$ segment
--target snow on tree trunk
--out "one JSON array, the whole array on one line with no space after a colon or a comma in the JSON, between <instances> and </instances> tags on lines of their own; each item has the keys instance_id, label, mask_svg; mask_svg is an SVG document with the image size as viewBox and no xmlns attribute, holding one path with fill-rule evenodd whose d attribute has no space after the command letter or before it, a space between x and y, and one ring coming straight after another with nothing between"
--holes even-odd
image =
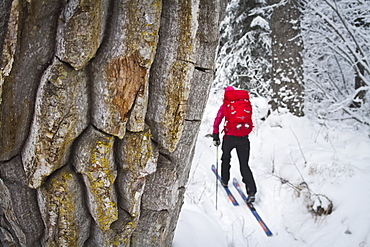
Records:
<instances>
[{"instance_id":1,"label":"snow on tree trunk","mask_svg":"<svg viewBox=\"0 0 370 247\"><path fill-rule=\"evenodd\" d=\"M4 0L0 5L0 229L0 246L171 246L175 228L181 208L200 123L213 76L215 53L219 37L219 27L226 5L226 0L192 0L178 1L162 0L34 1Z\"/></svg>"},{"instance_id":2,"label":"snow on tree trunk","mask_svg":"<svg viewBox=\"0 0 370 247\"><path fill-rule=\"evenodd\" d=\"M266 5L264 1L248 0L232 0L228 5L225 18L221 26L221 30L220 45L216 62L215 84L217 88L222 88L226 85L231 85L258 93L267 96L268 92L267 88L270 80L271 72L271 44L270 31L267 12L263 10Z\"/></svg>"},{"instance_id":3,"label":"snow on tree trunk","mask_svg":"<svg viewBox=\"0 0 370 247\"><path fill-rule=\"evenodd\" d=\"M297 116L303 116L304 90L301 50L303 50L303 43L300 34L300 12L298 8L296 0L285 1L275 0L270 0L268 3L272 5L273 9L270 21L270 25L272 34L272 79L271 83L272 91L272 101L270 102L273 110L286 109L293 114Z\"/></svg>"}]
</instances>

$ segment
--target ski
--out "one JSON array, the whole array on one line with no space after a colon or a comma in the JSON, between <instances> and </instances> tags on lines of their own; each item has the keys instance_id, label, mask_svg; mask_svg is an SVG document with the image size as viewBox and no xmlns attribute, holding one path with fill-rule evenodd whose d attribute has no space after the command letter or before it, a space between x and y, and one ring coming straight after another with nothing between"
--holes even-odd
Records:
<instances>
[{"instance_id":1,"label":"ski","mask_svg":"<svg viewBox=\"0 0 370 247\"><path fill-rule=\"evenodd\" d=\"M255 217L267 236L271 236L273 235L269 228L267 226L257 212L255 208L252 203L248 203L247 201L247 197L246 196L242 190L240 185L236 178L233 179L233 184L234 186L237 190L244 201L247 205L250 210Z\"/></svg>"},{"instance_id":2,"label":"ski","mask_svg":"<svg viewBox=\"0 0 370 247\"><path fill-rule=\"evenodd\" d=\"M234 206L238 206L239 205L235 198L231 192L228 187L224 187L221 185L225 190L227 194L228 197L233 204ZM217 177L220 182L221 180L221 178L216 169L214 165L212 165L212 170Z\"/></svg>"}]
</instances>

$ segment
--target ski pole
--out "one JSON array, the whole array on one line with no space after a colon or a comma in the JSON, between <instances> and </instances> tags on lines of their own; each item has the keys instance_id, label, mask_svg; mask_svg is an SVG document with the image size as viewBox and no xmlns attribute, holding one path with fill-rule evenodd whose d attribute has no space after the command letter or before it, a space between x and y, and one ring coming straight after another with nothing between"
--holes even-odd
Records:
<instances>
[{"instance_id":1,"label":"ski pole","mask_svg":"<svg viewBox=\"0 0 370 247\"><path fill-rule=\"evenodd\" d=\"M218 195L218 178L216 174L216 211L217 211ZM216 171L218 174L218 146L216 146Z\"/></svg>"}]
</instances>

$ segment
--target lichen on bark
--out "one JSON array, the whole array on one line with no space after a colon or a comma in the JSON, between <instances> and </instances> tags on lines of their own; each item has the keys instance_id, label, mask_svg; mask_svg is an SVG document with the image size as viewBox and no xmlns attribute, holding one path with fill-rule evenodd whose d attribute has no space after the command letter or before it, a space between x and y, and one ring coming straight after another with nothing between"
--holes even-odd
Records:
<instances>
[{"instance_id":1,"label":"lichen on bark","mask_svg":"<svg viewBox=\"0 0 370 247\"><path fill-rule=\"evenodd\" d=\"M1 50L0 99L0 245L40 247L55 246L171 246L184 195L201 119L211 81L212 67L217 42L220 13L225 0L190 0L182 1L160 0L69 0L31 1L5 0L6 9L0 9L0 25L9 28L0 39Z\"/></svg>"},{"instance_id":2,"label":"lichen on bark","mask_svg":"<svg viewBox=\"0 0 370 247\"><path fill-rule=\"evenodd\" d=\"M170 153L174 151L181 136L183 128L186 112L186 105L190 91L190 84L194 69L195 57L197 49L197 42L195 38L198 28L199 1L193 0L181 2L166 2L166 9L163 9L161 20L160 38L155 61L152 68L151 73L153 76L150 80L150 99L161 104L153 104L148 107L147 121L152 129L154 138L162 152Z\"/></svg>"},{"instance_id":3,"label":"lichen on bark","mask_svg":"<svg viewBox=\"0 0 370 247\"><path fill-rule=\"evenodd\" d=\"M156 0L149 1L145 0L131 0L129 1L115 1L113 8L111 28L107 34L107 41L101 48L92 64L93 70L93 89L92 116L93 124L98 128L109 134L116 136L122 139L128 127L130 131L143 131L148 98L148 83L149 71L155 55L158 40L159 18L161 12L162 6L160 1Z\"/></svg>"},{"instance_id":4,"label":"lichen on bark","mask_svg":"<svg viewBox=\"0 0 370 247\"><path fill-rule=\"evenodd\" d=\"M105 25L108 9L108 5L109 1L99 0L70 0L66 5L59 19L58 35L57 40L57 56L63 61L68 63L77 70L82 69L95 54L101 43L105 29Z\"/></svg>"},{"instance_id":5,"label":"lichen on bark","mask_svg":"<svg viewBox=\"0 0 370 247\"><path fill-rule=\"evenodd\" d=\"M87 81L85 71L75 71L56 60L46 71L42 78L37 97L35 113L29 137L22 153L22 159L30 187L35 188L40 187L43 181L52 173L66 164L69 157L72 141L86 128L88 119L87 112L88 103L87 92Z\"/></svg>"},{"instance_id":6,"label":"lichen on bark","mask_svg":"<svg viewBox=\"0 0 370 247\"><path fill-rule=\"evenodd\" d=\"M82 173L83 180L87 188L88 204L90 212L96 223L103 231L109 229L111 224L118 219L117 197L114 183L117 176L117 173L113 153L114 138L97 130L90 126L83 134L77 145L77 152L75 156L74 165L78 173Z\"/></svg>"},{"instance_id":7,"label":"lichen on bark","mask_svg":"<svg viewBox=\"0 0 370 247\"><path fill-rule=\"evenodd\" d=\"M121 207L133 217L137 217L140 215L141 199L146 183L146 177L156 171L158 156L159 154L157 149L151 139L151 131L147 128L145 131L136 133L127 133L123 140L117 143L117 154L121 171L119 174L118 179L119 194L121 198Z\"/></svg>"},{"instance_id":8,"label":"lichen on bark","mask_svg":"<svg viewBox=\"0 0 370 247\"><path fill-rule=\"evenodd\" d=\"M46 230L43 239L45 246L82 246L88 237L87 230L89 228L91 219L86 209L83 194L83 190L81 187L77 176L70 167L65 167L52 175L50 179L40 188L38 190L38 194L40 209Z\"/></svg>"}]
</instances>

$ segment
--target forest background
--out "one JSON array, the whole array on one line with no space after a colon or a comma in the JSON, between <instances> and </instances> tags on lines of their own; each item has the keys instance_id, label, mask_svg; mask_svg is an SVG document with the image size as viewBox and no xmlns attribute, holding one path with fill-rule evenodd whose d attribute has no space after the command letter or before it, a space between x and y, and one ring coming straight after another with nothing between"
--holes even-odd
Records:
<instances>
[{"instance_id":1,"label":"forest background","mask_svg":"<svg viewBox=\"0 0 370 247\"><path fill-rule=\"evenodd\" d=\"M221 27L221 37L214 83L204 116L185 198L185 204L181 213L175 238L175 247L189 246L189 238L192 246L368 246L370 233L368 206L370 196L366 188L370 177L369 104L369 70L370 10L369 1L245 1L235 0L229 2L226 15ZM251 92L251 100L254 107L253 118L256 126L250 137L252 147L250 165L256 179L259 190L255 206L275 236L268 239L231 184L230 188L241 205L237 208L231 204L220 185L218 189L218 203L214 177L209 166L216 163L214 159L216 150L207 134L211 133L213 121L223 97L223 90L228 84ZM237 157L234 152L232 163L231 176L241 181Z\"/></svg>"}]
</instances>

